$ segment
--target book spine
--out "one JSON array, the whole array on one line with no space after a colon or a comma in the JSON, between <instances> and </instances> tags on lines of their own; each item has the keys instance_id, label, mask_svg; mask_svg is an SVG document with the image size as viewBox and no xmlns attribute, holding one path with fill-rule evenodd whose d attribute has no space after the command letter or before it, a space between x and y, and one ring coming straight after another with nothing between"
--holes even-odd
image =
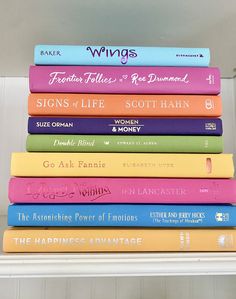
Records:
<instances>
[{"instance_id":1,"label":"book spine","mask_svg":"<svg viewBox=\"0 0 236 299\"><path fill-rule=\"evenodd\" d=\"M140 228L136 229L108 228L110 229L102 228L97 229L91 228L74 229L50 228L11 228L4 231L3 242L3 251L6 252L171 252L188 252L193 251L197 252L230 251L236 251L236 233L235 229L188 229L184 228L180 229L144 229Z\"/></svg>"},{"instance_id":2,"label":"book spine","mask_svg":"<svg viewBox=\"0 0 236 299\"><path fill-rule=\"evenodd\" d=\"M218 68L184 67L128 67L124 66L120 67L92 66L31 66L29 74L29 83L31 92L72 93L89 93L142 94L220 94L220 73Z\"/></svg>"},{"instance_id":3,"label":"book spine","mask_svg":"<svg viewBox=\"0 0 236 299\"><path fill-rule=\"evenodd\" d=\"M106 203L174 203L178 204L183 203L236 203L236 180L222 179L170 179L140 178L84 178L16 178L11 178L9 182L9 200L13 203Z\"/></svg>"},{"instance_id":4,"label":"book spine","mask_svg":"<svg viewBox=\"0 0 236 299\"><path fill-rule=\"evenodd\" d=\"M88 204L46 204L38 204L32 205L28 204L20 205L9 205L8 210L8 226L58 226L79 227L83 226L104 227L168 227L232 227L236 226L236 207L229 205L165 205L121 204Z\"/></svg>"},{"instance_id":5,"label":"book spine","mask_svg":"<svg viewBox=\"0 0 236 299\"><path fill-rule=\"evenodd\" d=\"M108 177L168 177L225 178L229 178L233 177L234 169L232 158L232 154L180 154L132 153L12 153L11 166L11 176L36 177L40 176L45 177L81 177L85 176Z\"/></svg>"},{"instance_id":6,"label":"book spine","mask_svg":"<svg viewBox=\"0 0 236 299\"><path fill-rule=\"evenodd\" d=\"M145 136L122 136L100 135L53 135L50 134L46 135L27 135L26 150L29 152L148 152L187 153L221 153L223 150L223 141L222 136Z\"/></svg>"},{"instance_id":7,"label":"book spine","mask_svg":"<svg viewBox=\"0 0 236 299\"><path fill-rule=\"evenodd\" d=\"M203 116L212 117L217 117L222 115L222 102L220 96L204 95L139 95L105 94L78 94L34 93L30 93L28 99L28 113L31 115L50 115L89 116L178 116L199 117Z\"/></svg>"},{"instance_id":8,"label":"book spine","mask_svg":"<svg viewBox=\"0 0 236 299\"><path fill-rule=\"evenodd\" d=\"M210 60L210 52L208 48L187 48L155 47L107 46L83 46L61 45L36 45L34 52L34 63L40 65L109 65L150 66L202 66L204 67L209 66Z\"/></svg>"},{"instance_id":9,"label":"book spine","mask_svg":"<svg viewBox=\"0 0 236 299\"><path fill-rule=\"evenodd\" d=\"M118 135L194 135L222 135L223 132L221 119L217 118L103 118L99 117L93 118L86 118L46 117L30 117L28 120L28 132L31 134L89 134Z\"/></svg>"}]
</instances>

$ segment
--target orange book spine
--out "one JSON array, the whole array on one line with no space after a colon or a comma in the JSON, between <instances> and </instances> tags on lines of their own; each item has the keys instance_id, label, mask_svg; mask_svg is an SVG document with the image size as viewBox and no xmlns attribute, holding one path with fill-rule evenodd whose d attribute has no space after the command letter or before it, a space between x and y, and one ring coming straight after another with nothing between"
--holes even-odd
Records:
<instances>
[{"instance_id":1,"label":"orange book spine","mask_svg":"<svg viewBox=\"0 0 236 299\"><path fill-rule=\"evenodd\" d=\"M155 229L105 229L83 228L78 229L54 228L10 228L5 231L3 239L3 251L6 252L148 252L173 251L180 252L185 251L189 252L194 251L236 251L236 229Z\"/></svg>"},{"instance_id":2,"label":"orange book spine","mask_svg":"<svg viewBox=\"0 0 236 299\"><path fill-rule=\"evenodd\" d=\"M76 94L54 93L30 93L28 99L28 114L34 116L38 115L85 116L161 116L165 117L172 116L180 116L198 117L202 116L209 117L215 116L216 117L221 116L222 112L222 104L220 96L206 95L146 95L112 94Z\"/></svg>"}]
</instances>

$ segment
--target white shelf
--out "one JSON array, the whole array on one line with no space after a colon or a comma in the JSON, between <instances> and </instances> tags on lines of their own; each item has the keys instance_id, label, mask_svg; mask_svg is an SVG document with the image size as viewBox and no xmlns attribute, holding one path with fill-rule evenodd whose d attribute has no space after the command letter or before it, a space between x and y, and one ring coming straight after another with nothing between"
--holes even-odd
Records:
<instances>
[{"instance_id":1,"label":"white shelf","mask_svg":"<svg viewBox=\"0 0 236 299\"><path fill-rule=\"evenodd\" d=\"M232 275L236 274L236 253L196 253L144 254L123 254L118 254L2 254L0 257L0 277L92 277L108 277L131 276L174 276L197 275Z\"/></svg>"}]
</instances>

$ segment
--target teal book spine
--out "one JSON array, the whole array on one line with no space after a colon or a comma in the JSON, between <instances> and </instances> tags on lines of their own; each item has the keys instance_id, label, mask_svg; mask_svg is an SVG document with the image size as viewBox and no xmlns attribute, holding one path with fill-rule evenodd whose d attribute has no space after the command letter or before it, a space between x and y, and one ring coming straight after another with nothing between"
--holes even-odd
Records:
<instances>
[{"instance_id":1,"label":"teal book spine","mask_svg":"<svg viewBox=\"0 0 236 299\"><path fill-rule=\"evenodd\" d=\"M34 52L34 63L37 65L101 65L120 66L124 65L129 66L190 66L205 67L209 66L210 60L210 50L207 48L194 48L160 47L144 47L122 46L109 46L63 45L36 45Z\"/></svg>"},{"instance_id":2,"label":"teal book spine","mask_svg":"<svg viewBox=\"0 0 236 299\"><path fill-rule=\"evenodd\" d=\"M223 141L222 136L141 136L115 135L52 135L48 134L42 135L33 134L27 136L26 147L27 151L32 152L146 152L189 153L221 153L223 150Z\"/></svg>"}]
</instances>

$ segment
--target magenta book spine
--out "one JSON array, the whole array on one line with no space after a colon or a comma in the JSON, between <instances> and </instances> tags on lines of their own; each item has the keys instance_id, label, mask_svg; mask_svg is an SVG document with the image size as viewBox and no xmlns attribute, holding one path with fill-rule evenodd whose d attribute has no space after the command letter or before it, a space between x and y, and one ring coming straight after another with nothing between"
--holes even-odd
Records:
<instances>
[{"instance_id":1,"label":"magenta book spine","mask_svg":"<svg viewBox=\"0 0 236 299\"><path fill-rule=\"evenodd\" d=\"M134 94L220 94L220 72L218 68L208 67L153 67L103 66L30 66L29 76L30 92L67 93L93 93Z\"/></svg>"},{"instance_id":2,"label":"magenta book spine","mask_svg":"<svg viewBox=\"0 0 236 299\"><path fill-rule=\"evenodd\" d=\"M232 203L236 202L236 180L231 179L181 179L129 178L35 178L11 178L9 185L9 198L11 203L173 203L177 204L194 203L198 204L207 203Z\"/></svg>"}]
</instances>

